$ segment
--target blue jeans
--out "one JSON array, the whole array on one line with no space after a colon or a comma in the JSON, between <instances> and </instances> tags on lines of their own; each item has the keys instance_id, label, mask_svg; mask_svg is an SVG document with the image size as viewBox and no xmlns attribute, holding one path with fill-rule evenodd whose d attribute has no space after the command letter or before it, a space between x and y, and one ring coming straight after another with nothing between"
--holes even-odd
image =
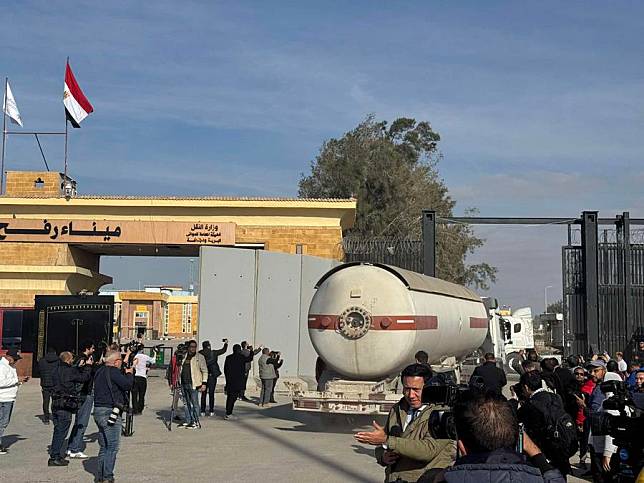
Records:
<instances>
[{"instance_id":1,"label":"blue jeans","mask_svg":"<svg viewBox=\"0 0 644 483\"><path fill-rule=\"evenodd\" d=\"M62 447L70 427L72 419L72 413L64 410L54 410L52 412L54 427L51 445L50 446L50 458L54 459L63 458L65 456L62 452Z\"/></svg>"},{"instance_id":2,"label":"blue jeans","mask_svg":"<svg viewBox=\"0 0 644 483\"><path fill-rule=\"evenodd\" d=\"M196 423L198 417L198 413L200 408L199 391L195 389L190 385L183 385L182 390L184 398L184 404L185 422L189 424Z\"/></svg>"},{"instance_id":3,"label":"blue jeans","mask_svg":"<svg viewBox=\"0 0 644 483\"><path fill-rule=\"evenodd\" d=\"M14 402L0 402L0 448L2 445L2 437L6 428L9 424Z\"/></svg>"},{"instance_id":4,"label":"blue jeans","mask_svg":"<svg viewBox=\"0 0 644 483\"><path fill-rule=\"evenodd\" d=\"M88 425L93 405L93 395L88 395L76 414L74 424L71 431L68 443L68 450L74 453L80 452L84 449L83 438Z\"/></svg>"},{"instance_id":5,"label":"blue jeans","mask_svg":"<svg viewBox=\"0 0 644 483\"><path fill-rule=\"evenodd\" d=\"M96 477L98 481L109 479L114 479L114 471L116 459L120 444L120 440L122 425L122 419L120 415L114 425L108 425L108 419L112 411L112 407L94 407L94 419L97 425L99 433L98 440L100 447L98 457L97 473Z\"/></svg>"}]
</instances>

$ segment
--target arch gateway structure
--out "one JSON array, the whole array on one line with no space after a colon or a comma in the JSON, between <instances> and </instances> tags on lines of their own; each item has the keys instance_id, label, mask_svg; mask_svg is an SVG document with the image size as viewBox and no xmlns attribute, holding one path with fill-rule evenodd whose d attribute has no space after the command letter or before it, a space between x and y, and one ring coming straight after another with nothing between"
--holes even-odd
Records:
<instances>
[{"instance_id":1,"label":"arch gateway structure","mask_svg":"<svg viewBox=\"0 0 644 483\"><path fill-rule=\"evenodd\" d=\"M243 197L153 197L82 195L64 197L63 186L65 181L76 186L72 179L64 180L62 173L46 172L7 172L5 193L0 199L0 309L11 307L33 307L35 295L76 294L83 290L96 293L100 287L112 282L112 278L100 270L101 255L198 256L200 247L245 247L292 254L304 254L336 260L342 259L341 239L343 231L351 227L355 219L356 199L251 198Z\"/></svg>"}]
</instances>

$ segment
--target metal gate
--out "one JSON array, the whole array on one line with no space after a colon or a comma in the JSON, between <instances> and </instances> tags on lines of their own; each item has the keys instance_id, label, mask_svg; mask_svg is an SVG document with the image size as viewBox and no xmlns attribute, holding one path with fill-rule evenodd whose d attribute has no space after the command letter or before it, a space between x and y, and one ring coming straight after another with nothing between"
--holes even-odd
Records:
<instances>
[{"instance_id":1,"label":"metal gate","mask_svg":"<svg viewBox=\"0 0 644 483\"><path fill-rule=\"evenodd\" d=\"M616 351L628 352L633 348L634 338L641 336L644 325L644 244L626 244L619 240L614 243L599 243L597 249L597 295L599 346L592 349L609 352L613 357ZM588 338L586 318L586 283L583 264L583 250L581 246L564 246L562 252L563 299L567 338L567 353L584 354L588 351L587 342Z\"/></svg>"},{"instance_id":2,"label":"metal gate","mask_svg":"<svg viewBox=\"0 0 644 483\"><path fill-rule=\"evenodd\" d=\"M420 273L423 273L423 240L400 239L381 237L376 237L368 239L364 239L356 236L348 236L343 239L344 262L358 262L356 261L375 263L381 263L395 266Z\"/></svg>"}]
</instances>

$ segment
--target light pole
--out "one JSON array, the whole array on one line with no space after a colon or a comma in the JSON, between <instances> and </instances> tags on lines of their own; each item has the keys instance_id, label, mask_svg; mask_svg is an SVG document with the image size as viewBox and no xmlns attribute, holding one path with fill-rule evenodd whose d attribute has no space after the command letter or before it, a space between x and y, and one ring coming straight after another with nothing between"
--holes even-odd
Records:
<instances>
[{"instance_id":1,"label":"light pole","mask_svg":"<svg viewBox=\"0 0 644 483\"><path fill-rule=\"evenodd\" d=\"M548 299L547 292L549 288L553 288L553 286L551 285L549 285L544 288L544 301L545 305L544 314L548 312Z\"/></svg>"}]
</instances>

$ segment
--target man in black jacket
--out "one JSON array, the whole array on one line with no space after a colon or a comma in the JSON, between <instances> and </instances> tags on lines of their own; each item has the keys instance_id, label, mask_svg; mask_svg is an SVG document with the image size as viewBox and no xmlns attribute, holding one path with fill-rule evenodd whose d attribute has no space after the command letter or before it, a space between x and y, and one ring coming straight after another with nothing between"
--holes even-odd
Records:
<instances>
[{"instance_id":1,"label":"man in black jacket","mask_svg":"<svg viewBox=\"0 0 644 483\"><path fill-rule=\"evenodd\" d=\"M54 386L54 373L59 363L59 358L54 348L49 347L47 351L46 355L38 361L38 366L40 377L40 381L43 403L43 421L45 424L49 424L51 419L50 404Z\"/></svg>"},{"instance_id":2,"label":"man in black jacket","mask_svg":"<svg viewBox=\"0 0 644 483\"><path fill-rule=\"evenodd\" d=\"M239 394L239 399L248 402L249 400L245 395L245 391L247 384L247 380L252 367L252 356L249 361L245 364L245 368L243 386ZM248 357L252 354L253 357L263 350L263 346L261 345L256 349L255 349L247 344L247 341L241 341L241 353L244 357Z\"/></svg>"},{"instance_id":3,"label":"man in black jacket","mask_svg":"<svg viewBox=\"0 0 644 483\"><path fill-rule=\"evenodd\" d=\"M81 405L75 415L74 425L70 434L67 449L67 457L74 459L85 459L89 457L83 452L84 446L83 440L89 421L93 406L93 354L95 350L94 343L90 340L85 340L81 346L81 352L76 359L74 364L79 367L86 365L90 368L90 377L86 382L77 384L77 391L79 395Z\"/></svg>"},{"instance_id":4,"label":"man in black jacket","mask_svg":"<svg viewBox=\"0 0 644 483\"><path fill-rule=\"evenodd\" d=\"M552 420L565 413L562 399L559 395L549 391L543 387L543 380L539 372L533 371L521 375L520 382L527 399L518 410L519 421L524 424L525 430L536 445L543 449L545 457L565 476L571 471L568 455L562 454L560 450L552 447L554 429L549 427Z\"/></svg>"},{"instance_id":5,"label":"man in black jacket","mask_svg":"<svg viewBox=\"0 0 644 483\"><path fill-rule=\"evenodd\" d=\"M71 352L64 351L60 355L60 362L54 374L55 387L53 395L52 411L53 415L54 429L50 448L48 466L65 466L69 463L62 453L62 447L71 424L72 414L78 410L80 401L77 384L86 382L91 376L91 367L92 362L82 363L78 366L72 366L73 356Z\"/></svg>"},{"instance_id":6,"label":"man in black jacket","mask_svg":"<svg viewBox=\"0 0 644 483\"><path fill-rule=\"evenodd\" d=\"M457 403L454 409L454 420L458 437L457 443L459 455L454 465L433 481L451 483L482 481L520 481L526 483L564 483L565 479L560 472L548 463L538 446L525 433L522 438L523 451L529 460L515 450L520 434L517 420L514 412L508 402L491 393L474 395ZM431 481L422 476L419 482Z\"/></svg>"},{"instance_id":7,"label":"man in black jacket","mask_svg":"<svg viewBox=\"0 0 644 483\"><path fill-rule=\"evenodd\" d=\"M94 381L94 418L99 434L98 441L100 447L98 457L96 481L104 483L113 483L116 459L119 448L122 424L122 415L125 408L126 392L131 390L133 383L133 367L124 370L124 375L121 371L122 359L119 351L110 350L105 354L105 365L97 370ZM117 414L110 422L110 416L114 410Z\"/></svg>"},{"instance_id":8,"label":"man in black jacket","mask_svg":"<svg viewBox=\"0 0 644 483\"><path fill-rule=\"evenodd\" d=\"M242 352L242 347L238 344L233 345L233 353L225 358L224 371L226 382L226 390L227 394L226 407L226 412L224 419L232 419L232 414L235 403L240 394L245 388L247 375L246 370L246 364L252 361L254 355L253 351L249 351L249 355L245 356Z\"/></svg>"},{"instance_id":9,"label":"man in black jacket","mask_svg":"<svg viewBox=\"0 0 644 483\"><path fill-rule=\"evenodd\" d=\"M209 395L209 416L214 416L215 396L215 392L217 379L222 373L218 364L218 357L226 353L228 345L228 339L223 339L224 346L218 350L212 350L209 340L202 343L203 350L199 351L204 357L208 368L208 380L206 386L206 391L201 393L201 416L206 416L206 396Z\"/></svg>"},{"instance_id":10,"label":"man in black jacket","mask_svg":"<svg viewBox=\"0 0 644 483\"><path fill-rule=\"evenodd\" d=\"M503 370L496 366L496 360L494 354L490 353L486 353L484 357L486 361L480 366L476 367L469 382L472 382L475 378L480 377L485 387L486 391L494 394L500 396L503 388L507 383L505 372Z\"/></svg>"}]
</instances>

